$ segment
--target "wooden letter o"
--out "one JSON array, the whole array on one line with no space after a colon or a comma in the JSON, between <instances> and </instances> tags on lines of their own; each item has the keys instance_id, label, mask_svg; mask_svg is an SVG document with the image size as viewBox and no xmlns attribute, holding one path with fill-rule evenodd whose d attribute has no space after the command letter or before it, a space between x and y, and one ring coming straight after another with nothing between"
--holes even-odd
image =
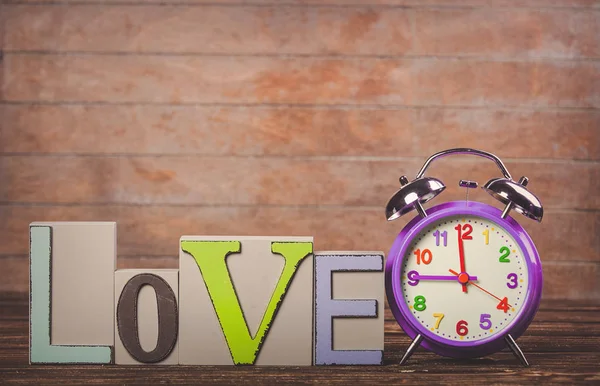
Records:
<instances>
[{"instance_id":1,"label":"wooden letter o","mask_svg":"<svg viewBox=\"0 0 600 386\"><path fill-rule=\"evenodd\" d=\"M178 315L177 304L174 292L165 280L155 274L144 273L135 276L129 280L122 290L117 307L117 323L119 335L124 347L133 358L139 362L146 363L156 363L168 358L176 343L178 332ZM150 285L154 290L156 294L158 313L158 337L156 347L150 352L145 351L141 346L139 338L137 311L139 292L144 285Z\"/></svg>"}]
</instances>

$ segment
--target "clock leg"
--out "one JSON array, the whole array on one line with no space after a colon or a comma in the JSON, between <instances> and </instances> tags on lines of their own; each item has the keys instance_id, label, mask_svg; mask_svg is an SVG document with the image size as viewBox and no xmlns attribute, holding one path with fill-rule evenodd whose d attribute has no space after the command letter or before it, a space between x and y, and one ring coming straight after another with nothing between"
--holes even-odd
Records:
<instances>
[{"instance_id":1,"label":"clock leg","mask_svg":"<svg viewBox=\"0 0 600 386\"><path fill-rule=\"evenodd\" d=\"M530 365L529 364L525 356L517 344L513 337L509 334L505 337L505 340L507 344L515 356L519 359L523 366L527 367Z\"/></svg>"},{"instance_id":2,"label":"clock leg","mask_svg":"<svg viewBox=\"0 0 600 386\"><path fill-rule=\"evenodd\" d=\"M417 348L418 348L420 344L424 337L420 334L418 334L414 339L410 345L402 358L400 362L400 365L402 365L406 363L406 362Z\"/></svg>"}]
</instances>

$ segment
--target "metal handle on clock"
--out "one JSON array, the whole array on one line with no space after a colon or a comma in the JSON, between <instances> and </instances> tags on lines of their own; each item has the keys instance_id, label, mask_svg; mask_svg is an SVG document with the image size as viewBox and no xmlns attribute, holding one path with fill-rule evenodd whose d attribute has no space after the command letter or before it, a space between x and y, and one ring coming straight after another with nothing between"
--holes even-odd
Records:
<instances>
[{"instance_id":1,"label":"metal handle on clock","mask_svg":"<svg viewBox=\"0 0 600 386\"><path fill-rule=\"evenodd\" d=\"M442 158L449 155L455 154L470 155L474 155L486 158L491 160L495 162L498 167L501 171L505 178L512 180L512 177L503 163L498 157L491 153L484 151L474 149L470 148L455 148L441 151L435 154L428 158L423 166L416 176L415 179L421 178L424 174L426 170L434 160L438 158Z\"/></svg>"}]
</instances>

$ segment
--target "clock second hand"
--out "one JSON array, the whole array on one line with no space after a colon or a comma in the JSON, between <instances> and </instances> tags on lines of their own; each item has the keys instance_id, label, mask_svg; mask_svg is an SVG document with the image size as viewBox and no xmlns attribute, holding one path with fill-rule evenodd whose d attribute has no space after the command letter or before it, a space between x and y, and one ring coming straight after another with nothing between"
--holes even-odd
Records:
<instances>
[{"instance_id":1,"label":"clock second hand","mask_svg":"<svg viewBox=\"0 0 600 386\"><path fill-rule=\"evenodd\" d=\"M469 280L467 283L467 284L471 284L482 291L493 297L499 301L503 301L500 298L486 290L480 286L474 283ZM457 276L460 274L451 269L449 269L449 272ZM509 304L508 305L509 307L513 307Z\"/></svg>"}]
</instances>

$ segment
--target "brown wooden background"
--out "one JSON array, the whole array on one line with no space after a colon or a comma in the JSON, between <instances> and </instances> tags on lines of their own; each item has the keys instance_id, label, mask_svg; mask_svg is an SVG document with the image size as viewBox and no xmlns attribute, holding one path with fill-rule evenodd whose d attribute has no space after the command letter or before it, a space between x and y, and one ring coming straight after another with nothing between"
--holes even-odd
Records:
<instances>
[{"instance_id":1,"label":"brown wooden background","mask_svg":"<svg viewBox=\"0 0 600 386\"><path fill-rule=\"evenodd\" d=\"M409 0L239 1L167 0L82 1L8 0L0 5L2 54L0 69L0 291L27 291L28 223L38 220L118 220L119 267L176 267L178 238L187 234L315 235L317 249L387 250L408 218L387 224L382 213L388 198L396 191L400 174L414 176L428 155L449 147L475 147L499 154L515 177L530 176L530 189L540 197L547 211L541 225L514 214L536 241L544 264L546 298L600 299L600 2L581 0L451 0ZM449 189L433 203L465 198L456 183L463 177L483 182L500 174L491 162L469 156L436 162L430 173L445 181ZM476 192L470 198L493 203L485 192Z\"/></svg>"}]
</instances>

